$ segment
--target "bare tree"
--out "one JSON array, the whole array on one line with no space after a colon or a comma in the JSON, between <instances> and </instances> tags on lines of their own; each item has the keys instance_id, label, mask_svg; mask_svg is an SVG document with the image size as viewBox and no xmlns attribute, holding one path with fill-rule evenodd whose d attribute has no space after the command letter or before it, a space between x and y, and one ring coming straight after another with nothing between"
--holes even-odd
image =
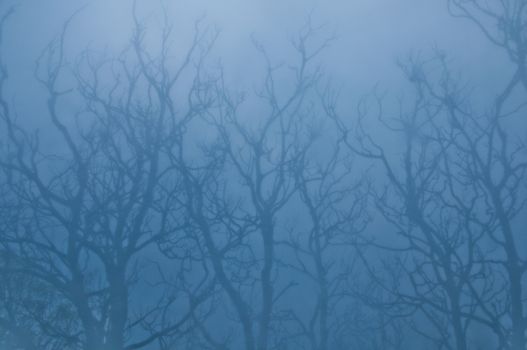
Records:
<instances>
[{"instance_id":1,"label":"bare tree","mask_svg":"<svg viewBox=\"0 0 527 350\"><path fill-rule=\"evenodd\" d=\"M505 124L504 118L519 111L523 104L513 105L506 113L502 106L511 95L511 83L499 94L495 105L480 116L470 103L459 83L453 79L443 54L439 53L431 62L415 60L403 66L403 70L416 91L415 103L408 113L401 107L401 114L393 118L387 118L383 110L379 109L380 120L389 130L402 136L404 150L400 156L388 151L359 124L354 138L347 143L354 153L378 162L386 172L390 184L374 194L376 205L383 218L395 228L399 237L404 238L401 245L371 243L381 249L394 252L395 266L389 263L387 273L392 276L405 276L406 282L394 281L390 284L376 274L373 267L367 267L378 285L396 298L386 306L403 304L421 312L431 323L424 327L413 327L422 335L447 348L466 349L471 346L470 337L477 332L474 324L489 328L495 333L499 349L523 349L525 333L522 288L525 277L525 260L518 251L520 237L514 231L514 220L524 211L523 186L522 181L525 171L524 146ZM339 122L343 135L349 135L347 128ZM365 266L371 266L371 260L364 257ZM427 332L431 327L435 328L434 336Z\"/></svg>"},{"instance_id":2,"label":"bare tree","mask_svg":"<svg viewBox=\"0 0 527 350\"><path fill-rule=\"evenodd\" d=\"M493 234L507 257L502 263L506 270L509 279L508 296L510 303L509 309L512 326L510 332L510 348L515 349L524 349L527 345L526 333L527 325L525 310L525 258L519 249L523 242L515 231L513 222L522 212L524 203L521 196L525 194L520 190L525 172L525 158L521 156L525 148L525 140L519 142L507 126L506 120L521 111L525 102L522 97L519 102L513 94L523 85L522 93L527 88L526 61L527 48L525 23L527 18L527 4L523 1L510 0L491 3L476 1L451 1L447 2L452 15L470 20L480 29L487 39L505 52L512 63L513 72L484 118L469 118L466 124L462 123L467 111L453 101L448 104L450 116L458 123L458 128L463 125L479 128L476 134L463 133L462 141L458 141L463 147L466 153L470 155L472 163L469 169L481 188L488 194L490 207L494 213L498 232ZM445 102L445 93L435 93ZM496 173L498 168L504 170L501 176Z\"/></svg>"},{"instance_id":3,"label":"bare tree","mask_svg":"<svg viewBox=\"0 0 527 350\"><path fill-rule=\"evenodd\" d=\"M10 179L9 189L15 201L11 205L20 207L19 223L2 236L4 260L16 263L4 265L9 282L19 279L44 286L38 293L44 298L47 288L60 297L74 310L79 323L65 334L54 334L85 349L139 349L176 333L183 334L187 324L197 317L196 308L207 299L212 291L211 283L199 282L194 289L186 279L188 275L182 264L175 280L165 283L163 274L155 281L145 280L144 275L154 278L162 263L148 264L149 255L154 254L161 238L179 229L179 224L171 219L171 212L179 210L176 199L179 189L178 178L169 178L168 162L163 159L163 148L178 117L170 91L180 80L183 72L193 71L192 60L205 38L199 28L176 73L161 71L168 57L169 25L162 31L162 51L159 58L148 57L142 42L144 30L138 20L131 46L118 58L103 59L90 52L84 53L72 68L63 53L69 20L59 37L48 45L36 64L35 77L47 91L47 110L58 150L53 152L41 146L38 133L32 133L15 122L14 108L3 90L0 99L2 121L7 131L8 141L0 164ZM130 303L133 295L148 287L145 282L155 283L158 300ZM52 329L57 326L53 318L38 315L41 329ZM73 114L60 105L74 100L80 108ZM7 67L2 63L1 87L7 83ZM76 87L66 88L66 81L73 78ZM180 300L187 300L184 308L179 307Z\"/></svg>"},{"instance_id":4,"label":"bare tree","mask_svg":"<svg viewBox=\"0 0 527 350\"><path fill-rule=\"evenodd\" d=\"M516 221L525 214L525 189L524 181L527 168L527 160L525 156L525 141L511 127L507 120L517 117L518 113L523 111L524 100L517 101L513 96L513 89L518 83L515 75L498 94L494 103L480 115L462 101L463 96L447 81L439 86L427 83L428 92L446 109L450 124L450 132L446 140L454 146L458 156L464 161L454 162L451 156L447 158L451 178L460 185L469 180L482 196L485 204L482 209L486 215L479 215L477 221L497 249L493 257L484 258L486 263L492 265L491 271L504 272L507 277L503 287L505 293L502 298L506 301L504 307L505 313L501 315L479 300L491 322L504 328L506 342L502 344L502 348L521 349L526 348L526 327L525 302L526 258L521 249L524 242L516 227Z\"/></svg>"},{"instance_id":5,"label":"bare tree","mask_svg":"<svg viewBox=\"0 0 527 350\"><path fill-rule=\"evenodd\" d=\"M305 152L295 166L295 180L301 202L305 208L306 215L310 220L305 232L300 225L294 227L291 241L286 244L293 249L295 260L291 265L294 270L307 277L309 282L315 287L314 304L307 317L303 316L306 312L305 305L299 310L292 310L293 319L298 323L301 335L307 339L310 348L314 350L333 349L339 341L338 338L353 337L353 328L358 326L345 315L347 311L358 312L350 309L356 307L345 292L345 283L353 272L355 258L353 248L359 234L364 231L369 220L366 210L367 201L366 188L363 182L355 180L357 172L353 172L352 161L346 151L342 149L342 140L337 137L332 150L327 150L329 141L321 135L335 133L329 128L323 128L320 118L315 118L311 133L313 140L311 147Z\"/></svg>"},{"instance_id":6,"label":"bare tree","mask_svg":"<svg viewBox=\"0 0 527 350\"><path fill-rule=\"evenodd\" d=\"M182 140L171 151L172 162L182 175L186 192L185 206L196 245L205 251L212 271L220 287L232 306L235 319L240 323L244 348L262 350L279 347L290 336L279 336L283 330L283 319L276 307L279 300L295 283L280 281L279 262L276 251L278 238L285 233L280 225L296 188L294 169L311 143L311 137L304 134L303 116L308 116L314 90L320 75L318 70L311 67L313 61L329 42L324 41L317 46L311 42L316 30L310 23L293 43L300 61L286 74L272 63L267 53L259 43L255 45L267 62L264 86L257 94L261 109L257 118L243 114L243 99L230 94L221 75L209 80L215 87L213 95L201 91L196 98L216 107L202 112L202 123L213 127L215 141L200 147L201 158L188 145L184 151ZM204 327L204 336L213 347L220 348L228 342L229 336L220 341L213 340L210 332ZM293 80L291 92L280 90L278 79L288 79L291 75Z\"/></svg>"}]
</instances>

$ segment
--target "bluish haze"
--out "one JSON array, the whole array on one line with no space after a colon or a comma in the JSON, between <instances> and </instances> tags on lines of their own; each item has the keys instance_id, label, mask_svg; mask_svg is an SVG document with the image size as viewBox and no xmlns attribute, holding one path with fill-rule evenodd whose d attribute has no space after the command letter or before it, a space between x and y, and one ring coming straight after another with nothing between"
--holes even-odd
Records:
<instances>
[{"instance_id":1,"label":"bluish haze","mask_svg":"<svg viewBox=\"0 0 527 350\"><path fill-rule=\"evenodd\" d=\"M326 0L124 1L28 0L0 2L0 350L165 350L188 349L243 350L527 350L527 65L527 3L523 0Z\"/></svg>"}]
</instances>

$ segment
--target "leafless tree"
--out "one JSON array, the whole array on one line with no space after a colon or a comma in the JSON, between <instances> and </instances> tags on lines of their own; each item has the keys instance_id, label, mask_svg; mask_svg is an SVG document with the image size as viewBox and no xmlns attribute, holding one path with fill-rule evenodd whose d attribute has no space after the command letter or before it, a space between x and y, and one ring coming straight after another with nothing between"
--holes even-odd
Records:
<instances>
[{"instance_id":1,"label":"leafless tree","mask_svg":"<svg viewBox=\"0 0 527 350\"><path fill-rule=\"evenodd\" d=\"M68 310L74 310L78 321L77 327L64 334L53 334L86 349L138 349L175 334L184 334L187 324L199 316L196 310L212 293L214 283L187 280L188 274L183 263L171 268L181 270L169 282L161 271L156 281L145 278L163 270L163 262L149 263L149 255L154 254L161 238L181 228L169 213L179 210L176 199L180 186L179 178L172 178L162 152L174 126L179 120L170 91L180 80L183 72L193 72L194 55L205 50L202 46L205 37L199 28L179 67L173 74L163 71L160 81L158 75L168 59L168 43L171 28L166 24L162 33L162 52L157 59L148 55L143 45L144 29L138 19L131 45L117 59L100 57L91 52L84 53L72 68L63 54L69 20L59 37L48 45L36 64L35 76L47 92L47 114L54 129L57 151L53 153L41 146L39 134L31 132L16 122L15 111L3 87L0 99L2 121L7 131L8 140L0 164L10 180L9 190L14 201L11 205L19 207L18 224L2 234L2 252L7 281L15 283L19 280L43 286L38 293L39 298L47 294L60 295ZM130 299L149 286L144 282L156 285L155 299L132 303ZM55 319L37 315L41 329L55 329ZM73 113L60 104L75 101L79 109ZM8 68L2 63L1 85L6 86ZM73 88L66 88L70 80L75 84Z\"/></svg>"},{"instance_id":2,"label":"leafless tree","mask_svg":"<svg viewBox=\"0 0 527 350\"><path fill-rule=\"evenodd\" d=\"M328 150L330 141L321 135L336 133L329 127L324 128L320 116L312 126L311 134L314 141L302 156L295 166L295 180L301 202L306 213L300 212L310 219L304 231L301 224L292 229L292 239L286 244L292 248L295 255L295 261L291 263L293 269L306 277L315 288L314 304L306 317L306 305L297 311L292 309L292 315L300 329L300 335L307 338L309 347L314 350L334 349L340 337L354 338L353 329L355 325L345 314L352 308L356 307L345 292L345 282L349 279L354 267L354 244L358 235L364 231L369 220L366 211L367 202L366 187L362 180L354 176L362 176L361 172L354 171L349 153L342 146L342 140L337 137L332 149ZM352 313L359 311L351 309Z\"/></svg>"},{"instance_id":3,"label":"leafless tree","mask_svg":"<svg viewBox=\"0 0 527 350\"><path fill-rule=\"evenodd\" d=\"M186 192L185 205L196 245L204 250L217 282L231 305L236 319L241 325L244 348L261 350L280 347L289 334L279 335L284 332L282 312L275 307L286 292L295 285L294 281L282 281L280 274L281 263L276 251L278 242L285 233L282 223L297 188L294 169L304 156L312 141L311 135L306 133L306 123L320 73L313 63L318 54L327 46L328 40L317 45L313 40L317 30L309 23L293 43L299 61L287 72L274 65L261 44L255 44L267 64L264 86L256 95L258 102L232 94L226 86L221 73L209 81L215 88L212 94L201 91L197 97L215 108L203 111L202 123L214 129L211 135L214 141L200 147L200 158L190 149L183 150L181 141L171 152L172 162L182 175ZM215 347L226 346L228 336L220 341L212 340L211 334L204 329L205 337ZM244 105L255 102L257 117L245 114ZM283 91L279 82L292 77L291 92Z\"/></svg>"},{"instance_id":4,"label":"leafless tree","mask_svg":"<svg viewBox=\"0 0 527 350\"><path fill-rule=\"evenodd\" d=\"M403 304L423 314L430 323L423 328L417 327L419 318L413 320L414 329L441 347L467 350L471 345L470 339L476 331L475 324L490 328L500 349L523 349L525 333L524 298L522 288L525 277L525 260L518 251L521 238L514 231L514 222L524 210L524 188L522 183L525 171L524 145L504 122L505 118L520 111L523 104L515 105L505 112L502 106L510 96L510 84L499 94L495 105L480 115L471 105L459 82L453 79L444 55L439 53L430 61L412 60L401 68L416 91L415 103L408 111L402 108L400 114L392 119L379 107L381 122L391 131L400 135L404 146L402 154L394 154L373 139L360 123L348 145L353 152L379 163L385 171L389 184L373 194L377 208L385 220L393 226L403 243L398 245L371 243L381 249L394 252L395 265L391 262L386 270L388 276L405 276L405 284L393 279L391 284L376 274L373 267L367 267L378 284L396 299L384 306ZM349 136L349 130L339 122L342 131ZM371 266L371 261L363 257L366 266ZM425 330L435 328L432 335Z\"/></svg>"},{"instance_id":5,"label":"leafless tree","mask_svg":"<svg viewBox=\"0 0 527 350\"><path fill-rule=\"evenodd\" d=\"M518 140L518 135L511 133L506 120L523 111L524 95L527 87L526 62L527 45L526 36L527 4L523 1L510 0L491 3L476 1L448 1L450 12L455 16L468 19L482 31L488 40L503 50L508 56L512 64L512 74L484 116L467 118L467 110L454 101L448 101L449 113L453 121L457 122L456 126L462 135L458 143L472 160L463 170L469 170L474 179L489 198L488 203L497 227L493 232L493 238L501 248L505 255L500 265L505 268L508 278L508 299L510 303L508 309L511 325L509 346L513 349L524 349L527 345L527 316L525 312L525 288L526 258L520 248L524 243L515 229L514 221L523 213L525 194L522 190L526 161L524 156L525 148L525 140ZM436 96L446 102L445 95L453 92L448 90L441 93L435 92ZM470 128L478 128L476 133L461 132L464 125ZM519 90L521 95L519 102L514 93ZM468 118L466 124L461 122Z\"/></svg>"}]
</instances>

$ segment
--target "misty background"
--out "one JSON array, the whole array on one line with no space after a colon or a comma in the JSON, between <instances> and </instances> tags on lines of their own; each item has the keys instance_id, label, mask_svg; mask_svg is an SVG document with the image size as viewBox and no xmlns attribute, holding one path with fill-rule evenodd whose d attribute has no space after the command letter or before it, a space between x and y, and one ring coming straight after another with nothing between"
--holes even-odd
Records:
<instances>
[{"instance_id":1,"label":"misty background","mask_svg":"<svg viewBox=\"0 0 527 350\"><path fill-rule=\"evenodd\" d=\"M527 2L520 0L387 0L267 1L27 0L1 2L2 20L0 98L0 349L77 349L90 350L175 349L260 350L283 349L341 350L422 349L527 349L527 124L525 113L527 82Z\"/></svg>"}]
</instances>

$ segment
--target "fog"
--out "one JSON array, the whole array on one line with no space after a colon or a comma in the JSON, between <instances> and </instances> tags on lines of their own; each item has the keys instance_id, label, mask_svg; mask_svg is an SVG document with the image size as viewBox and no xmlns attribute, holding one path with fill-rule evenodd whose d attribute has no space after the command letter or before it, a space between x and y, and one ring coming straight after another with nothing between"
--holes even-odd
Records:
<instances>
[{"instance_id":1,"label":"fog","mask_svg":"<svg viewBox=\"0 0 527 350\"><path fill-rule=\"evenodd\" d=\"M223 0L91 0L1 1L0 7L0 349L158 350L187 349L256 350L527 349L527 120L527 3L523 0L346 0Z\"/></svg>"}]
</instances>

